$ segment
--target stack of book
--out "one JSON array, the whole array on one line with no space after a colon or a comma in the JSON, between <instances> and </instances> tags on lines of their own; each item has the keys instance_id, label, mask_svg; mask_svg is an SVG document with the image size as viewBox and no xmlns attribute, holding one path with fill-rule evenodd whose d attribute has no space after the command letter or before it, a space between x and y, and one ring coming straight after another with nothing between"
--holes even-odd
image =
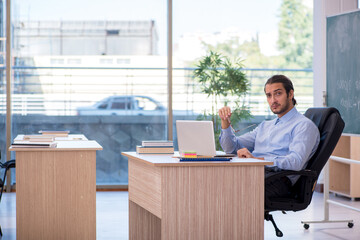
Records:
<instances>
[{"instance_id":1,"label":"stack of book","mask_svg":"<svg viewBox=\"0 0 360 240\"><path fill-rule=\"evenodd\" d=\"M23 139L24 141L35 142L52 142L56 139L52 136L42 135L24 135Z\"/></svg>"},{"instance_id":2,"label":"stack of book","mask_svg":"<svg viewBox=\"0 0 360 240\"><path fill-rule=\"evenodd\" d=\"M136 152L139 154L173 154L174 152L174 150L173 141L168 141L156 140L154 141L142 141L142 145L136 147Z\"/></svg>"},{"instance_id":3,"label":"stack of book","mask_svg":"<svg viewBox=\"0 0 360 240\"><path fill-rule=\"evenodd\" d=\"M53 141L56 139L52 136L42 135L24 135L23 138L16 138L12 144L11 147L18 148L54 148L57 146L57 142Z\"/></svg>"},{"instance_id":4,"label":"stack of book","mask_svg":"<svg viewBox=\"0 0 360 240\"><path fill-rule=\"evenodd\" d=\"M185 152L181 152L180 156L182 157L180 158L197 158L197 156L196 151L183 151Z\"/></svg>"}]
</instances>

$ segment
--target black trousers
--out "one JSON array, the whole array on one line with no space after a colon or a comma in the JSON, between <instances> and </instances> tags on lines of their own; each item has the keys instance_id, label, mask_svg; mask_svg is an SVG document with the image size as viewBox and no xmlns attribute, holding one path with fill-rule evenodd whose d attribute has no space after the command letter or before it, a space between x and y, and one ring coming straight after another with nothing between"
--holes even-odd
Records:
<instances>
[{"instance_id":1,"label":"black trousers","mask_svg":"<svg viewBox=\"0 0 360 240\"><path fill-rule=\"evenodd\" d=\"M265 200L266 198L275 197L285 197L290 195L292 184L289 178L285 177L280 178L282 179L277 179L270 182L271 181L265 181ZM269 175L272 173L268 171L266 167L265 170L265 178Z\"/></svg>"}]
</instances>

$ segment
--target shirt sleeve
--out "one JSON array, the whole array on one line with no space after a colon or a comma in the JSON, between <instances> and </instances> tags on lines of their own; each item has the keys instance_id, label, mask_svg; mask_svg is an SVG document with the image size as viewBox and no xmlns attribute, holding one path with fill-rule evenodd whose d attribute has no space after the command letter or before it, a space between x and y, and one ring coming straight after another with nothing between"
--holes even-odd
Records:
<instances>
[{"instance_id":1,"label":"shirt sleeve","mask_svg":"<svg viewBox=\"0 0 360 240\"><path fill-rule=\"evenodd\" d=\"M292 135L293 135L292 140L289 146L289 150L288 155L282 156L264 156L265 160L273 162L275 166L281 169L288 170L293 170L298 171L302 169L310 158L315 152L318 146L320 140L319 131L317 127L313 123L305 122L307 123L300 124L293 130Z\"/></svg>"},{"instance_id":2,"label":"shirt sleeve","mask_svg":"<svg viewBox=\"0 0 360 240\"><path fill-rule=\"evenodd\" d=\"M242 148L246 148L251 152L253 151L255 143L256 136L258 129L258 127L252 131L238 137L236 137L231 127L226 128L228 129L222 129L219 137L219 141L222 148L224 152L229 153L236 154L237 150L241 149Z\"/></svg>"}]
</instances>

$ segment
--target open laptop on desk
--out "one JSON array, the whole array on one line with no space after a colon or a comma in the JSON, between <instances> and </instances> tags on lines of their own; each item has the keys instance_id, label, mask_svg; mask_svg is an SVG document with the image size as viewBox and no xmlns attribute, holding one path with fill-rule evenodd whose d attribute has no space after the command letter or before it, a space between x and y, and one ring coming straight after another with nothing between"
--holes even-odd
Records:
<instances>
[{"instance_id":1,"label":"open laptop on desk","mask_svg":"<svg viewBox=\"0 0 360 240\"><path fill-rule=\"evenodd\" d=\"M177 120L176 123L177 134L178 144L178 148L180 153L186 151L195 151L198 157L232 157L237 156L234 154L227 154L220 151L216 151L214 134L213 121L195 121L181 120Z\"/></svg>"}]
</instances>

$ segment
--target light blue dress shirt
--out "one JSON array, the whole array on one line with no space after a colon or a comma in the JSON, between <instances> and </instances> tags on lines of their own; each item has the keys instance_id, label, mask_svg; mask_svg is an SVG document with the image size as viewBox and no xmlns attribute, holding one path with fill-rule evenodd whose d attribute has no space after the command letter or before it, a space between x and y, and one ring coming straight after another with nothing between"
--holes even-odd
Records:
<instances>
[{"instance_id":1,"label":"light blue dress shirt","mask_svg":"<svg viewBox=\"0 0 360 240\"><path fill-rule=\"evenodd\" d=\"M257 128L252 131L238 137L236 137L231 127L222 130L220 136L220 143L223 149L227 153L236 153L238 149L246 148L251 152L254 157L262 157L267 161L273 162L275 167L286 170L293 170L297 171L301 170L305 167L307 162L315 152L318 146L320 140L319 131L316 125L309 119L297 111L295 107L280 118L276 118L272 120L261 122ZM294 179L291 179L294 184Z\"/></svg>"}]
</instances>

